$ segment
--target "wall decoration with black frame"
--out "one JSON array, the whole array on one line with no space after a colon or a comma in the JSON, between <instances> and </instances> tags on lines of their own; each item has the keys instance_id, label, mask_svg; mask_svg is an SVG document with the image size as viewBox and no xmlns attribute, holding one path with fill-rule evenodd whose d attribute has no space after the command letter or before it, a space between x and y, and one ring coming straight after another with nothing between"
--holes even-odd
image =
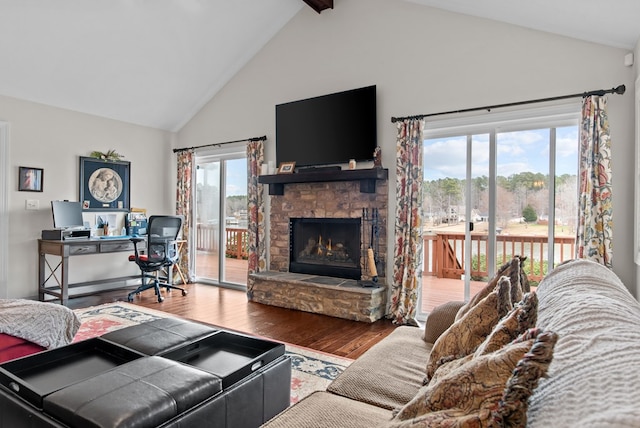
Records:
<instances>
[{"instance_id":1,"label":"wall decoration with black frame","mask_svg":"<svg viewBox=\"0 0 640 428\"><path fill-rule=\"evenodd\" d=\"M79 199L83 205L83 210L88 211L128 211L130 207L130 162L122 161L103 160L89 157L80 157L79 180Z\"/></svg>"},{"instance_id":2,"label":"wall decoration with black frame","mask_svg":"<svg viewBox=\"0 0 640 428\"><path fill-rule=\"evenodd\" d=\"M25 167L20 166L18 176L18 190L20 191L43 192L43 169L39 168Z\"/></svg>"}]
</instances>

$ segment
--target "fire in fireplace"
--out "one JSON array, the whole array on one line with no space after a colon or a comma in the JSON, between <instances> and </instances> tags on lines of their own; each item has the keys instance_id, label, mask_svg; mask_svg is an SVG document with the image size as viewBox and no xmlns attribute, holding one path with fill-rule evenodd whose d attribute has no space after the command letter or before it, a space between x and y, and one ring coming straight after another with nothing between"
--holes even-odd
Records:
<instances>
[{"instance_id":1,"label":"fire in fireplace","mask_svg":"<svg viewBox=\"0 0 640 428\"><path fill-rule=\"evenodd\" d=\"M361 275L360 259L361 255L361 218L290 218L289 227L290 234L289 247L289 271L292 272L352 279L360 279Z\"/></svg>"}]
</instances>

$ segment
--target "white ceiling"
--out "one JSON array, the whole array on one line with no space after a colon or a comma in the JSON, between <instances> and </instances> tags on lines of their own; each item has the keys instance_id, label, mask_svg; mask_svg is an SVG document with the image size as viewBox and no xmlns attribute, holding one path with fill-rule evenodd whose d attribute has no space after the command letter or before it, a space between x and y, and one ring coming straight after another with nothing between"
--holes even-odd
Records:
<instances>
[{"instance_id":1,"label":"white ceiling","mask_svg":"<svg viewBox=\"0 0 640 428\"><path fill-rule=\"evenodd\" d=\"M177 131L208 101L296 14L307 5L299 0L0 0L0 94L160 129ZM531 1L497 0L407 0L420 4L502 21L631 50L640 37L640 0L542 0ZM340 0L335 0L335 10L323 13L340 13Z\"/></svg>"},{"instance_id":2,"label":"white ceiling","mask_svg":"<svg viewBox=\"0 0 640 428\"><path fill-rule=\"evenodd\" d=\"M491 19L534 29L558 34L606 45L632 50L640 37L640 0L532 0L528 1L518 0L406 0L411 2L464 14Z\"/></svg>"},{"instance_id":3,"label":"white ceiling","mask_svg":"<svg viewBox=\"0 0 640 428\"><path fill-rule=\"evenodd\" d=\"M302 8L307 6L300 0L0 0L0 94L161 129L178 130Z\"/></svg>"}]
</instances>

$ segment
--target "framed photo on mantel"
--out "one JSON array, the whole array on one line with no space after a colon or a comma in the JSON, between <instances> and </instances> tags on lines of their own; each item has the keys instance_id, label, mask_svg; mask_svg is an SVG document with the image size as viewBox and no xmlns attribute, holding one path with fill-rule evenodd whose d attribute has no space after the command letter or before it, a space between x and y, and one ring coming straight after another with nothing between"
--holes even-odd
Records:
<instances>
[{"instance_id":1,"label":"framed photo on mantel","mask_svg":"<svg viewBox=\"0 0 640 428\"><path fill-rule=\"evenodd\" d=\"M296 162L281 162L278 169L278 174L290 174L294 172Z\"/></svg>"},{"instance_id":2,"label":"framed photo on mantel","mask_svg":"<svg viewBox=\"0 0 640 428\"><path fill-rule=\"evenodd\" d=\"M80 157L79 180L79 199L82 203L83 211L128 211L130 207L130 162L124 161L106 160L88 157Z\"/></svg>"}]
</instances>

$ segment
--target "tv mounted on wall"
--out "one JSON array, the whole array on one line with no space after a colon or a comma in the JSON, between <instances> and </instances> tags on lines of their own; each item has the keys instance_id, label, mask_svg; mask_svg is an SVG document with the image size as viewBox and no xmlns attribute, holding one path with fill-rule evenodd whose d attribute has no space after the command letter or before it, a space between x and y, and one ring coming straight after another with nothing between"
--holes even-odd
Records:
<instances>
[{"instance_id":1,"label":"tv mounted on wall","mask_svg":"<svg viewBox=\"0 0 640 428\"><path fill-rule=\"evenodd\" d=\"M276 161L278 165L283 162L295 162L296 167L308 167L324 165L348 163L351 158L357 161L371 161L377 144L376 97L376 85L276 105Z\"/></svg>"}]
</instances>

